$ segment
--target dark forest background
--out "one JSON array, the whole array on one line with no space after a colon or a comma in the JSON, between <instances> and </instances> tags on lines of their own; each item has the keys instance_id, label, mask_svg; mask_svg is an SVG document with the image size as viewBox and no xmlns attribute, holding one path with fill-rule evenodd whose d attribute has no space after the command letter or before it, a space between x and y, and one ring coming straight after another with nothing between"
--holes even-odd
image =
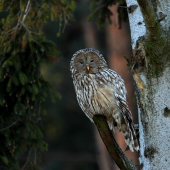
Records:
<instances>
[{"instance_id":1,"label":"dark forest background","mask_svg":"<svg viewBox=\"0 0 170 170\"><path fill-rule=\"evenodd\" d=\"M130 86L129 91L130 104L133 105L134 103L133 93L133 88L130 82L132 81L130 74L126 65L126 60L122 57L127 54L129 58L131 54L131 46L126 44L129 40L130 36L125 34L129 34L128 21L125 22L121 21L115 21L114 18L118 18L117 7L116 5L113 9L113 20L112 27L107 23L99 30L94 22L88 22L87 19L90 12L89 5L90 7L90 1L78 1L76 9L74 13L75 21L69 23L63 33L59 38L55 36L58 29L58 24L54 22L50 22L45 25L43 29L48 39L54 41L61 51L63 58L59 58L60 62L55 62L51 68L45 65L42 68L42 72L45 77L55 88L61 95L61 99L54 104L48 100L47 106L48 108L48 115L44 117L44 123L45 141L50 145L47 153L43 153L42 163L41 167L46 170L53 170L57 169L66 170L80 170L78 169L87 170L97 170L102 169L99 155L104 153L99 148L101 144L97 145L97 140L99 140L96 136L96 131L94 126L88 119L81 110L77 102L72 80L69 69L70 60L72 56L77 50L85 48L97 48L105 57L109 62L110 67L115 67L119 73L123 76L127 84L126 86ZM107 169L118 168L114 164L109 155L104 155L108 157L108 166L104 168ZM109 40L109 36L114 33L115 35L114 40ZM137 112L135 106L130 106L135 113ZM121 42L123 41L125 45L121 48ZM122 28L124 33L121 38L121 32ZM122 138L118 140L124 140ZM122 63L122 65L118 63Z\"/></svg>"},{"instance_id":2,"label":"dark forest background","mask_svg":"<svg viewBox=\"0 0 170 170\"><path fill-rule=\"evenodd\" d=\"M134 122L137 122L137 113L136 104L134 96L134 87L131 73L128 69L127 62L123 56L130 58L132 54L131 47L130 33L128 19L124 20L120 15L120 6L118 9L118 3L111 7L109 7L112 12L111 19L112 23L111 25L107 22L99 29L93 18L91 22L86 21L90 13L90 0L82 0L84 1L76 0L76 7L74 13L74 20L68 22L64 29L59 27L59 22L48 20L42 28L46 39L55 43L60 51L55 57L56 58L52 64L43 63L40 68L41 73L45 80L49 82L57 93L56 101L52 102L50 96L46 98L46 102L43 103L46 109L46 114L41 116L41 121L39 122L43 135L43 139L48 145L48 150L41 153L41 157L38 161L39 166L44 170L109 170L113 169L116 170L117 168L104 146L95 127L84 114L80 108L77 101L70 72L70 60L73 54L80 49L87 48L96 48L101 52L108 62L109 67L113 69L119 73L125 81L128 92L127 100L134 117ZM123 150L126 146L122 135L116 131L115 137ZM131 153L130 151L126 151L127 154L136 166L138 164L137 157L137 153ZM28 156L24 155L19 157L20 162L25 162ZM1 17L7 14L2 13ZM59 29L61 29L59 37ZM127 17L127 12L125 8L126 15Z\"/></svg>"},{"instance_id":3,"label":"dark forest background","mask_svg":"<svg viewBox=\"0 0 170 170\"><path fill-rule=\"evenodd\" d=\"M63 33L58 38L56 35L58 31L58 23L54 22L49 22L45 25L43 29L45 33L47 39L51 40L55 42L62 53L63 57L57 58L61 61L57 62L54 62L52 66L43 65L41 69L42 73L46 80L50 82L53 86L61 95L61 99L57 99L56 103L52 103L49 98L46 103L47 107L47 115L43 117L44 137L45 141L49 144L48 152L43 153L41 167L45 170L53 170L57 169L66 170L87 170L85 169L91 170L98 169L98 164L97 160L98 150L95 139L95 135L94 126L84 114L80 108L77 102L73 84L69 69L70 67L70 60L73 54L80 49L92 47L86 44L86 36L94 36L93 33L94 31L96 38L97 36L96 42L102 54L106 56L107 51L106 46L105 31L104 27L99 31L94 23L88 23L87 18L90 12L89 5L90 7L90 1L78 1L76 9L74 13L75 20L69 23L66 27ZM89 31L93 31L90 35L85 35L85 29L89 29Z\"/></svg>"}]
</instances>

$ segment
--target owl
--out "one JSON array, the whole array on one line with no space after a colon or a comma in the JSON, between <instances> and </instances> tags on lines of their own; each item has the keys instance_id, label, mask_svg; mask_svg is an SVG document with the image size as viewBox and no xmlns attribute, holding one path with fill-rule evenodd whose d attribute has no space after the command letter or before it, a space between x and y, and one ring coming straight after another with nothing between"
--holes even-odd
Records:
<instances>
[{"instance_id":1,"label":"owl","mask_svg":"<svg viewBox=\"0 0 170 170\"><path fill-rule=\"evenodd\" d=\"M105 115L109 128L114 132L115 125L122 133L124 137L126 143L129 147L132 152L135 150L138 151L139 147L133 122L133 119L126 100L126 90L124 82L122 78L114 71L108 68L107 64L104 58L101 53L97 50L91 48L87 48L78 51L74 54L71 60L70 65L70 69L73 80L74 85L77 99L80 106L83 111L89 119L93 122L93 116L97 114Z\"/></svg>"}]
</instances>

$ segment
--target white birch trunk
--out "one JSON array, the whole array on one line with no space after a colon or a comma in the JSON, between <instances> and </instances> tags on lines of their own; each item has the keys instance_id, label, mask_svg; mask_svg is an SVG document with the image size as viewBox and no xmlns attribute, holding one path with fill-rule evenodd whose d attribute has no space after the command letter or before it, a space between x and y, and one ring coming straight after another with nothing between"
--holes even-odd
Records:
<instances>
[{"instance_id":1,"label":"white birch trunk","mask_svg":"<svg viewBox=\"0 0 170 170\"><path fill-rule=\"evenodd\" d=\"M161 74L155 78L152 76L148 76L147 63L147 55L145 45L144 47L141 39L139 45L139 40L143 35L147 39L149 34L146 26L145 19L143 16L147 17L147 15L142 14L141 9L138 3L140 1L132 0L126 0L128 9L132 8L132 10L129 14L129 19L131 32L132 46L133 50L139 50L140 56L142 52L145 62L144 68L139 71L138 69L134 75L134 79L136 83L137 94L139 110L139 125L140 139L139 137L140 145L140 155L139 162L140 160L141 169L146 170L170 170L170 64L170 56L168 62L167 57L170 53L162 51L161 59L162 58L166 57L166 63L163 59L163 68ZM162 20L159 22L162 31L167 39L169 38L170 22L170 1L166 0L149 0L147 1L152 2L152 6L156 14L156 18ZM134 5L138 5L135 10ZM170 45L169 50L170 52Z\"/></svg>"}]
</instances>

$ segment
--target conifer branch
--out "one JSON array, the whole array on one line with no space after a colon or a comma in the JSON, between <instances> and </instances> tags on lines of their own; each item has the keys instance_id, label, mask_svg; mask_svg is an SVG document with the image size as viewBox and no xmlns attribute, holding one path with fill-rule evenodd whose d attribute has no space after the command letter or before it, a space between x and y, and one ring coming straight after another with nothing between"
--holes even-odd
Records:
<instances>
[{"instance_id":1,"label":"conifer branch","mask_svg":"<svg viewBox=\"0 0 170 170\"><path fill-rule=\"evenodd\" d=\"M31 148L28 155L27 159L22 169L20 170L24 170L26 167L28 163L32 152L32 148Z\"/></svg>"}]
</instances>

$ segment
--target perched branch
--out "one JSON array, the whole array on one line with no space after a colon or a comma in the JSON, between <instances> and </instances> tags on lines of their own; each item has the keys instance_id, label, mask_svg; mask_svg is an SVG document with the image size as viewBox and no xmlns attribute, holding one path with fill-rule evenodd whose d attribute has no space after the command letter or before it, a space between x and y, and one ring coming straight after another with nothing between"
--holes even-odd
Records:
<instances>
[{"instance_id":1,"label":"perched branch","mask_svg":"<svg viewBox=\"0 0 170 170\"><path fill-rule=\"evenodd\" d=\"M144 20L148 33L149 38L154 39L154 40L158 39L162 37L162 32L160 26L160 25L156 16L156 14L154 10L150 1L151 0L137 0L142 12Z\"/></svg>"},{"instance_id":2,"label":"perched branch","mask_svg":"<svg viewBox=\"0 0 170 170\"><path fill-rule=\"evenodd\" d=\"M135 166L133 164L126 156L117 143L112 134L109 128L105 118L103 115L94 115L93 119L95 124L97 127L101 137L108 151L114 160L118 167L122 170L136 170Z\"/></svg>"}]
</instances>

